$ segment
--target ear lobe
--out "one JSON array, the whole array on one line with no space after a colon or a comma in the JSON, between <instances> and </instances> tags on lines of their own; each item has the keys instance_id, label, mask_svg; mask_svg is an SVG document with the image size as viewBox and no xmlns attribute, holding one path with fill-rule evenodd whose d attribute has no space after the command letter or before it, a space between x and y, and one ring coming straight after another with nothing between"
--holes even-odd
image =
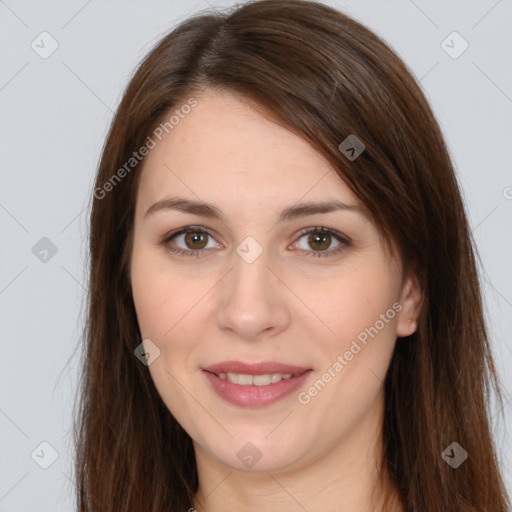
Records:
<instances>
[{"instance_id":1,"label":"ear lobe","mask_svg":"<svg viewBox=\"0 0 512 512\"><path fill-rule=\"evenodd\" d=\"M417 277L415 274L410 274L403 286L400 301L402 308L398 316L396 337L405 337L414 333L417 328L417 320L419 316L423 302L423 293Z\"/></svg>"}]
</instances>

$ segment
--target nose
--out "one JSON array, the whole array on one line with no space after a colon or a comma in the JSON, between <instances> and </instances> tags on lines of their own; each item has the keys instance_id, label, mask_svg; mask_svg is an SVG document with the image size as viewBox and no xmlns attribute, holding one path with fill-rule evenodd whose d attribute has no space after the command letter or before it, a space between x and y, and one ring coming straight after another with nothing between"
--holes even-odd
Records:
<instances>
[{"instance_id":1,"label":"nose","mask_svg":"<svg viewBox=\"0 0 512 512\"><path fill-rule=\"evenodd\" d=\"M238 338L246 340L259 340L265 337L272 337L285 330L289 325L291 316L287 303L289 291L283 283L275 270L270 268L271 264L268 260L267 251L263 252L257 259L251 262L246 261L235 252L233 254L233 266L231 270L221 282L218 291L218 305L216 314L218 326L222 331L229 331Z\"/></svg>"}]
</instances>

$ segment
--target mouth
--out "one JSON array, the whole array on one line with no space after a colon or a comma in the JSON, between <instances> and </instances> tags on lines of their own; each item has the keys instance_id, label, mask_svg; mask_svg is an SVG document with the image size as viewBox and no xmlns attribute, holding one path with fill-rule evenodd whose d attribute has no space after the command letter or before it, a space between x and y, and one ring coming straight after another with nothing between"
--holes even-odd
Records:
<instances>
[{"instance_id":1,"label":"mouth","mask_svg":"<svg viewBox=\"0 0 512 512\"><path fill-rule=\"evenodd\" d=\"M288 396L302 386L313 372L310 368L288 365L272 362L259 363L250 365L238 362L223 362L203 369L203 373L218 396L230 403L238 406L259 408L270 405Z\"/></svg>"}]
</instances>

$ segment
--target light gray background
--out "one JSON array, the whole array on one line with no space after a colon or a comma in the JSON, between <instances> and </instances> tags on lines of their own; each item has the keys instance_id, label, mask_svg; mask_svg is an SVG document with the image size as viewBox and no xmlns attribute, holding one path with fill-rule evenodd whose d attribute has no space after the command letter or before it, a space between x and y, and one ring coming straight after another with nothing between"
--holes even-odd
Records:
<instances>
[{"instance_id":1,"label":"light gray background","mask_svg":"<svg viewBox=\"0 0 512 512\"><path fill-rule=\"evenodd\" d=\"M138 62L159 38L179 21L209 5L201 1L44 1L0 0L1 63L0 68L0 146L1 161L0 214L2 249L0 253L1 368L0 385L0 512L28 511L53 512L73 509L72 443L69 433L73 401L77 384L78 353L74 355L82 324L88 209L92 183L107 128L126 84ZM512 178L510 152L512 140L512 4L511 0L451 1L404 0L388 1L325 1L345 11L388 40L418 77L439 119L455 163L469 211L471 225L484 266L482 274L492 344L500 375L506 388L505 422L494 412L493 422L508 488L512 493L512 428L511 377L512 281L511 262ZM60 46L48 59L42 59L30 46L43 30L49 32ZM461 56L453 60L442 48L441 42L455 30L470 44ZM46 262L39 261L31 249L42 237L48 237L59 251ZM40 463L51 462L51 449L38 446L46 440L59 454L49 469L42 469L30 456ZM210 1L212 5L226 6L235 3ZM460 49L460 41L448 44Z\"/></svg>"}]
</instances>

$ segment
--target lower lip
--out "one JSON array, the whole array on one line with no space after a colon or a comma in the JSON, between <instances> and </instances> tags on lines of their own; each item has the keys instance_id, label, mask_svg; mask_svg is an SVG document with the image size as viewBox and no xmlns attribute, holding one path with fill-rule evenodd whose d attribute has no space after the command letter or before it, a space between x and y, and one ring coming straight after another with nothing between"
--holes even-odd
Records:
<instances>
[{"instance_id":1,"label":"lower lip","mask_svg":"<svg viewBox=\"0 0 512 512\"><path fill-rule=\"evenodd\" d=\"M232 383L225 379L221 379L214 373L203 371L208 379L213 388L220 397L235 405L247 407L261 407L272 404L287 396L299 388L306 380L309 376L312 370L308 370L301 375L287 379L283 379L279 382L263 386L247 385L241 385Z\"/></svg>"}]
</instances>

